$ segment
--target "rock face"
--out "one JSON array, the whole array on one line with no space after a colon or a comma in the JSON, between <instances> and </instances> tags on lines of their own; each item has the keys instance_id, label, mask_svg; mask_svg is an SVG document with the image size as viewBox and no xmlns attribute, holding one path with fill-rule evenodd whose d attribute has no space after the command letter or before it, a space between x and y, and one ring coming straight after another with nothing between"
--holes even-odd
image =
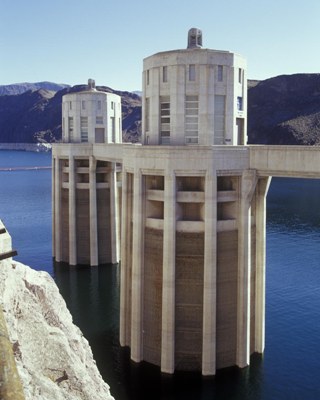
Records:
<instances>
[{"instance_id":1,"label":"rock face","mask_svg":"<svg viewBox=\"0 0 320 400\"><path fill-rule=\"evenodd\" d=\"M320 74L295 74L293 75L284 75L247 85L250 87L248 94L248 133L249 143L258 144L320 145Z\"/></svg>"},{"instance_id":2,"label":"rock face","mask_svg":"<svg viewBox=\"0 0 320 400\"><path fill-rule=\"evenodd\" d=\"M75 400L83 399L88 400L109 400L114 399L110 394L108 385L104 382L97 368L88 343L79 329L72 322L72 318L60 293L52 278L45 272L38 272L18 262L8 259L0 262L0 304L3 308L10 339L13 345L18 371L23 383L26 400L58 400L62 399ZM4 248L9 244L2 244Z\"/></svg>"}]
</instances>

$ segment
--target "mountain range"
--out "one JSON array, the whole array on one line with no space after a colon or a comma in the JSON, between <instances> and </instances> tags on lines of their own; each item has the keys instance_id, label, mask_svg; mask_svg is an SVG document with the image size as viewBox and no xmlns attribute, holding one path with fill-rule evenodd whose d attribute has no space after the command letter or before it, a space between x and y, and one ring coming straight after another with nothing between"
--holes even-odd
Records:
<instances>
[{"instance_id":1,"label":"mountain range","mask_svg":"<svg viewBox=\"0 0 320 400\"><path fill-rule=\"evenodd\" d=\"M320 145L320 74L295 74L293 75L283 75L260 81L248 80L248 143L253 144L263 144ZM85 85L79 85L72 87L65 84L58 84L46 82L32 84L28 83L0 86L0 143L20 143L55 142L61 140L61 110L62 96L67 93L84 90ZM98 86L98 90L115 93L122 97L123 141L139 142L141 134L141 97L135 92L117 91L105 86Z\"/></svg>"}]
</instances>

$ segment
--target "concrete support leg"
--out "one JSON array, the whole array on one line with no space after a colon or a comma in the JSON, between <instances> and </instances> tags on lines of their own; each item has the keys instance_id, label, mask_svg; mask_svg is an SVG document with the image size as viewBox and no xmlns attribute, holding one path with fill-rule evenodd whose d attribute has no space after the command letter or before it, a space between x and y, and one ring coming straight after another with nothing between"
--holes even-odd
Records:
<instances>
[{"instance_id":1,"label":"concrete support leg","mask_svg":"<svg viewBox=\"0 0 320 400\"><path fill-rule=\"evenodd\" d=\"M70 156L69 159L69 265L77 265L77 246L76 225L76 194L75 171L75 161L73 156Z\"/></svg>"},{"instance_id":2,"label":"concrete support leg","mask_svg":"<svg viewBox=\"0 0 320 400\"><path fill-rule=\"evenodd\" d=\"M142 316L143 298L143 249L144 237L143 233L144 207L144 198L142 176L140 171L135 171L134 176L133 199L133 241L132 272L132 300L131 304L132 308L131 319L131 359L136 362L140 362L143 358L142 336L143 314Z\"/></svg>"},{"instance_id":3,"label":"concrete support leg","mask_svg":"<svg viewBox=\"0 0 320 400\"><path fill-rule=\"evenodd\" d=\"M99 264L98 259L98 243L97 220L97 204L96 181L96 160L94 156L90 156L89 163L89 198L90 228L89 226L90 232L90 266L96 266Z\"/></svg>"},{"instance_id":4,"label":"concrete support leg","mask_svg":"<svg viewBox=\"0 0 320 400\"><path fill-rule=\"evenodd\" d=\"M128 250L130 246L129 240L129 233L128 228L130 229L129 225L127 220L130 213L127 212L128 200L128 194L127 183L128 179L127 174L124 170L123 172L122 179L122 218L121 229L122 227L121 236L121 249L120 282L120 345L125 346L129 345L127 336L128 308L128 292L127 288L128 282L128 265L129 259Z\"/></svg>"},{"instance_id":5,"label":"concrete support leg","mask_svg":"<svg viewBox=\"0 0 320 400\"><path fill-rule=\"evenodd\" d=\"M61 201L61 172L60 161L58 157L55 157L54 162L55 166L55 170L54 175L55 175L54 188L55 197L54 202L54 214L55 222L54 220L55 230L55 248L54 255L57 262L61 262L61 211L60 207Z\"/></svg>"},{"instance_id":6,"label":"concrete support leg","mask_svg":"<svg viewBox=\"0 0 320 400\"><path fill-rule=\"evenodd\" d=\"M205 230L204 263L204 283L203 306L203 331L202 354L202 375L214 375L216 371L216 279L217 267L216 263L217 241L217 186L216 177L208 173L205 179Z\"/></svg>"},{"instance_id":7,"label":"concrete support leg","mask_svg":"<svg viewBox=\"0 0 320 400\"><path fill-rule=\"evenodd\" d=\"M249 365L250 357L250 315L251 285L251 202L257 182L255 171L251 170L245 170L241 179L241 186L240 211L238 225L238 300L237 323L237 345L236 364L241 368Z\"/></svg>"},{"instance_id":8,"label":"concrete support leg","mask_svg":"<svg viewBox=\"0 0 320 400\"><path fill-rule=\"evenodd\" d=\"M110 199L110 203L111 233L111 243L112 263L118 263L120 258L119 255L119 237L118 206L118 192L117 188L116 169L116 164L112 162L112 170L109 174Z\"/></svg>"},{"instance_id":9,"label":"concrete support leg","mask_svg":"<svg viewBox=\"0 0 320 400\"><path fill-rule=\"evenodd\" d=\"M266 198L272 177L265 178L259 179L256 191L256 281L255 288L256 286L255 303L255 352L263 353L265 345L265 279L266 247Z\"/></svg>"},{"instance_id":10,"label":"concrete support leg","mask_svg":"<svg viewBox=\"0 0 320 400\"><path fill-rule=\"evenodd\" d=\"M173 374L175 366L175 293L175 252L176 230L176 184L174 175L165 175L164 205L164 221L163 244L163 270L162 303L162 320L161 365L161 372Z\"/></svg>"}]
</instances>

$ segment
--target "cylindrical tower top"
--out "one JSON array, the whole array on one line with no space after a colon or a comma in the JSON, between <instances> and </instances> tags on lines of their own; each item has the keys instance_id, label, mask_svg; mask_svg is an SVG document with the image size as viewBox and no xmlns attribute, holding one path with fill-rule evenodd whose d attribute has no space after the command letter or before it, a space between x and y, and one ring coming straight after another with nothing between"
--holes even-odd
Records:
<instances>
[{"instance_id":1,"label":"cylindrical tower top","mask_svg":"<svg viewBox=\"0 0 320 400\"><path fill-rule=\"evenodd\" d=\"M62 136L63 142L80 143L84 142L95 143L122 143L121 99L121 97L113 93L109 93L97 90L93 79L88 79L88 84L84 90L78 92L74 91L63 96L62 103Z\"/></svg>"},{"instance_id":2,"label":"cylindrical tower top","mask_svg":"<svg viewBox=\"0 0 320 400\"><path fill-rule=\"evenodd\" d=\"M142 123L142 143L152 145L240 145L246 143L247 82L246 75L246 62L244 58L232 52L201 48L202 42L201 30L192 27L189 31L188 40L188 48L167 51L158 53L144 59L142 110L143 114Z\"/></svg>"},{"instance_id":3,"label":"cylindrical tower top","mask_svg":"<svg viewBox=\"0 0 320 400\"><path fill-rule=\"evenodd\" d=\"M202 32L200 29L196 28L191 28L188 32L188 49L191 48L201 48L202 46Z\"/></svg>"}]
</instances>

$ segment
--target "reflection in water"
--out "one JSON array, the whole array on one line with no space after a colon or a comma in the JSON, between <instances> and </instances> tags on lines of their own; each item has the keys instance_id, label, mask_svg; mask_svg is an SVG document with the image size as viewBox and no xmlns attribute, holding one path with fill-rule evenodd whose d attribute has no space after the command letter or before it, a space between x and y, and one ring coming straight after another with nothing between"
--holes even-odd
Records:
<instances>
[{"instance_id":1,"label":"reflection in water","mask_svg":"<svg viewBox=\"0 0 320 400\"><path fill-rule=\"evenodd\" d=\"M161 374L159 368L144 362L137 364L131 361L128 348L121 348L119 344L119 289L120 265L104 265L97 267L71 267L62 263L54 263L54 277L72 315L75 323L80 327L85 336L89 341L100 371L104 379L110 385L113 396L118 400L141 399L200 399L259 399L262 365L261 357L253 355L250 367L242 370L231 368L219 371L215 378L203 378L199 373L177 373L173 376Z\"/></svg>"}]
</instances>

